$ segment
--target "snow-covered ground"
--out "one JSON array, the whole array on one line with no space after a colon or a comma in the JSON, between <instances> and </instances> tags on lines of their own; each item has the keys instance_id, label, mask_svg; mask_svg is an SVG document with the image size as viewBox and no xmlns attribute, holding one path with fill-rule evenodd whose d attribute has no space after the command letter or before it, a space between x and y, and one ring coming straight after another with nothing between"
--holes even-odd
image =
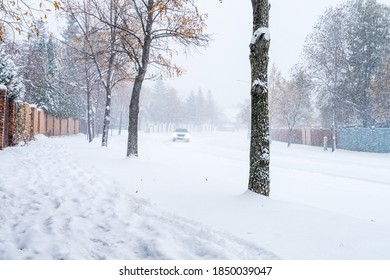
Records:
<instances>
[{"instance_id":1,"label":"snow-covered ground","mask_svg":"<svg viewBox=\"0 0 390 280\"><path fill-rule=\"evenodd\" d=\"M82 135L49 139L41 136L26 147L8 148L0 153L0 259L276 259L390 259L390 154L374 154L345 151L325 152L320 148L295 145L289 148L283 143L273 142L271 149L271 197L266 198L247 191L249 141L245 133L217 132L208 134L193 134L191 143L172 143L169 134L139 134L139 158L125 158L126 136L112 136L108 148L101 148L98 138L90 145Z\"/></svg>"}]
</instances>

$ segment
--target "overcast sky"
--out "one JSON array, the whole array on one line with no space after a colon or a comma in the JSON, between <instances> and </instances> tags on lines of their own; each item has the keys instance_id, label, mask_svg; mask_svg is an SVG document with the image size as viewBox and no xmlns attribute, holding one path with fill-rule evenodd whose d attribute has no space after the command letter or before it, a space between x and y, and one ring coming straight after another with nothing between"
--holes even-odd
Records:
<instances>
[{"instance_id":1,"label":"overcast sky","mask_svg":"<svg viewBox=\"0 0 390 280\"><path fill-rule=\"evenodd\" d=\"M252 13L251 0L224 0L222 4L217 0L198 0L198 6L201 11L208 13L208 33L214 34L214 39L209 48L185 57L185 55L176 60L187 72L182 78L166 81L180 92L187 94L192 90L197 91L200 87L205 94L209 89L228 115L237 110L237 105L250 97L250 68L248 56L249 52L249 43L252 36ZM305 38L312 30L318 18L328 7L345 2L341 0L271 0L270 21L271 44L270 51L270 65L274 64L287 77L292 66L299 62ZM380 0L379 2L390 4L390 0Z\"/></svg>"},{"instance_id":2,"label":"overcast sky","mask_svg":"<svg viewBox=\"0 0 390 280\"><path fill-rule=\"evenodd\" d=\"M186 56L181 55L174 60L178 65L186 69L186 73L182 77L164 81L169 85L177 89L180 94L187 95L192 91L197 92L200 87L205 94L210 90L222 109L229 115L235 114L238 110L238 106L250 97L250 80L249 45L252 35L252 9L250 0L223 0L223 4L218 0L197 0L200 11L209 15L207 33L212 34L214 39L207 48ZM270 0L271 5L270 18L271 45L269 54L270 58L270 65L274 64L287 79L292 67L299 62L306 37L312 30L319 17L329 7L340 4L347 0ZM390 5L390 0L377 0L378 2ZM152 82L146 82L146 86L153 87Z\"/></svg>"}]
</instances>

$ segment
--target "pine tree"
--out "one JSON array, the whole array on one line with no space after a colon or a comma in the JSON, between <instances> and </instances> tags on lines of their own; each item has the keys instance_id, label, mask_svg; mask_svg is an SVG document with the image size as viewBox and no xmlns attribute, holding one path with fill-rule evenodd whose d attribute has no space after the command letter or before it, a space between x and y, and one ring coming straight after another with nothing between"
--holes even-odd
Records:
<instances>
[{"instance_id":1,"label":"pine tree","mask_svg":"<svg viewBox=\"0 0 390 280\"><path fill-rule=\"evenodd\" d=\"M194 104L196 108L196 114L195 118L196 120L196 124L199 125L204 124L205 120L205 114L206 110L205 105L206 107L205 99L203 93L204 92L200 89L199 88L196 97L196 103Z\"/></svg>"},{"instance_id":2,"label":"pine tree","mask_svg":"<svg viewBox=\"0 0 390 280\"><path fill-rule=\"evenodd\" d=\"M206 122L212 125L215 125L218 120L218 118L219 112L213 96L211 91L209 90L207 94L206 102L204 110L205 111L204 114Z\"/></svg>"},{"instance_id":3,"label":"pine tree","mask_svg":"<svg viewBox=\"0 0 390 280\"><path fill-rule=\"evenodd\" d=\"M187 98L185 104L185 118L187 123L195 125L197 121L197 115L196 98L195 94L192 90Z\"/></svg>"},{"instance_id":4,"label":"pine tree","mask_svg":"<svg viewBox=\"0 0 390 280\"><path fill-rule=\"evenodd\" d=\"M4 85L8 88L7 93L8 97L13 99L16 98L23 98L24 93L25 89L22 78L18 74L17 68L11 57L7 55L2 44L0 44L0 85Z\"/></svg>"},{"instance_id":5,"label":"pine tree","mask_svg":"<svg viewBox=\"0 0 390 280\"><path fill-rule=\"evenodd\" d=\"M25 55L24 59L26 63L23 68L23 72L26 83L26 88L25 101L31 104L34 104L51 114L56 114L58 106L55 94L51 89L48 70L48 59L47 36L46 29L41 23L39 26L40 36L35 38L31 41L28 42L28 49Z\"/></svg>"},{"instance_id":6,"label":"pine tree","mask_svg":"<svg viewBox=\"0 0 390 280\"><path fill-rule=\"evenodd\" d=\"M64 98L61 101L62 114L66 117L72 117L85 119L86 103L86 99L83 88L85 79L83 75L82 61L81 60L82 54L78 49L80 35L75 20L69 15L66 28L62 34L63 42L59 47L61 48L59 59L62 66L59 75Z\"/></svg>"}]
</instances>

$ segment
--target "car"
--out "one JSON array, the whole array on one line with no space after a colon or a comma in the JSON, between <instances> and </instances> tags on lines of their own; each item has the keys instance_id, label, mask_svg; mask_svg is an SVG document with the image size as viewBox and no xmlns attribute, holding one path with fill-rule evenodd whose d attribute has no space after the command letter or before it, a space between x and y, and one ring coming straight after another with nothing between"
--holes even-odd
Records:
<instances>
[{"instance_id":1,"label":"car","mask_svg":"<svg viewBox=\"0 0 390 280\"><path fill-rule=\"evenodd\" d=\"M176 128L172 136L172 138L173 142L174 142L178 140L189 142L190 140L190 135L189 131L185 128Z\"/></svg>"}]
</instances>

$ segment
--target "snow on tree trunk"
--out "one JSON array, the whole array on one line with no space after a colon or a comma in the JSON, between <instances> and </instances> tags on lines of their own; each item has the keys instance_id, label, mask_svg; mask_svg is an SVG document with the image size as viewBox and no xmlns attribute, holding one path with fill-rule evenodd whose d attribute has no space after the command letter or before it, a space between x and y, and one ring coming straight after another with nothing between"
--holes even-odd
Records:
<instances>
[{"instance_id":1,"label":"snow on tree trunk","mask_svg":"<svg viewBox=\"0 0 390 280\"><path fill-rule=\"evenodd\" d=\"M88 81L87 84L87 127L88 137L88 141L91 142L93 141L93 125L92 114L93 114L92 110L92 106L91 93L88 87L89 83Z\"/></svg>"},{"instance_id":2,"label":"snow on tree trunk","mask_svg":"<svg viewBox=\"0 0 390 280\"><path fill-rule=\"evenodd\" d=\"M250 165L248 189L265 196L269 196L270 188L270 178L269 174L270 152L269 121L268 104L267 70L268 70L268 53L270 42L270 37L268 29L269 15L270 6L267 0L252 0L253 14L253 36L250 45L250 57L252 81L251 92L251 133L250 156Z\"/></svg>"},{"instance_id":3,"label":"snow on tree trunk","mask_svg":"<svg viewBox=\"0 0 390 280\"><path fill-rule=\"evenodd\" d=\"M120 111L119 124L118 135L121 135L122 125L123 110Z\"/></svg>"},{"instance_id":4,"label":"snow on tree trunk","mask_svg":"<svg viewBox=\"0 0 390 280\"><path fill-rule=\"evenodd\" d=\"M110 123L111 102L111 86L110 86L106 88L106 104L104 118L103 126L102 141L102 146L108 147L108 135Z\"/></svg>"}]
</instances>

